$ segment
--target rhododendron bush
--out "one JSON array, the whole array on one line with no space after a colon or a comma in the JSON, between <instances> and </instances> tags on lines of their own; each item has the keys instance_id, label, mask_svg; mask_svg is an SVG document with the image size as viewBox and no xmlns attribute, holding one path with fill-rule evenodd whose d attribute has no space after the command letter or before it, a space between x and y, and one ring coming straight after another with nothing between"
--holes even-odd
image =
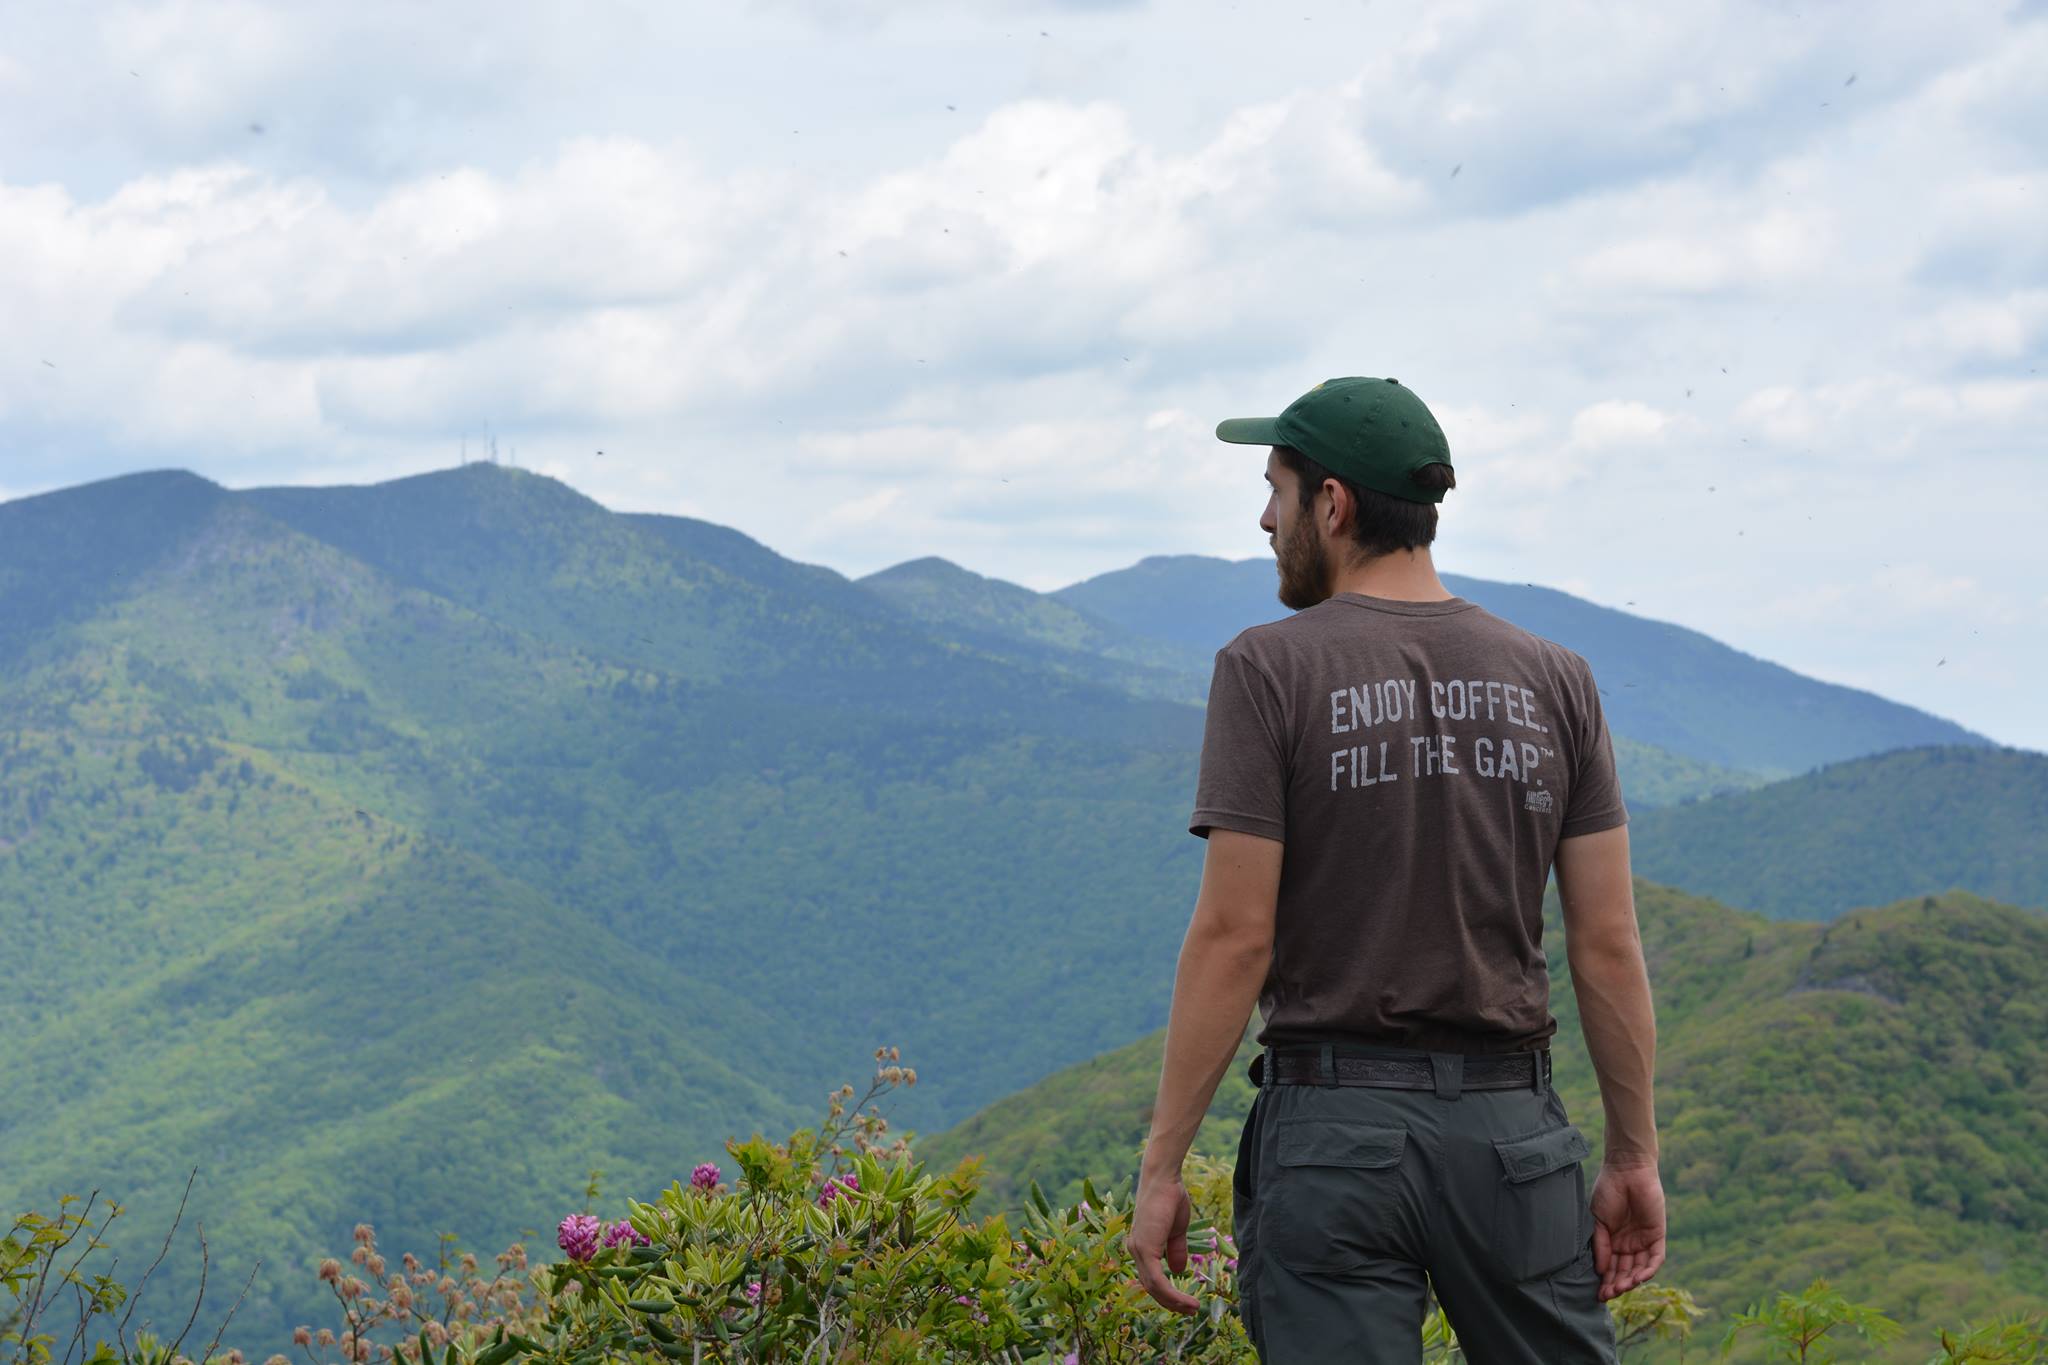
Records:
<instances>
[{"instance_id":1,"label":"rhododendron bush","mask_svg":"<svg viewBox=\"0 0 2048 1365\"><path fill-rule=\"evenodd\" d=\"M1128 1250L1132 1193L1085 1184L1073 1207L1053 1207L1034 1183L1022 1218L974 1215L980 1157L936 1174L914 1159L871 1100L917 1078L892 1048L880 1048L870 1089L855 1103L851 1084L831 1092L826 1123L774 1143L758 1135L725 1144L732 1174L711 1161L615 1218L571 1212L555 1223L558 1262L533 1266L521 1244L501 1252L488 1276L473 1254L386 1262L370 1225L358 1224L348 1264L330 1257L316 1271L334 1299L340 1326L297 1327L287 1353L263 1353L267 1365L587 1365L618 1360L647 1364L1006 1362L1010 1365L1133 1365L1163 1361L1246 1364L1256 1361L1236 1312L1236 1260L1230 1225L1230 1167L1218 1158L1191 1156L1183 1173L1194 1207L1186 1269L1171 1278L1201 1299L1201 1312L1183 1317L1157 1305L1139 1288ZM92 1329L124 1301L121 1285L57 1266L57 1255L90 1228L86 1215L28 1216L0 1246L0 1285L16 1291L13 1316L0 1315L0 1365L66 1365L73 1352L38 1324L53 1302L75 1289L80 1318L65 1335L85 1365L191 1365L180 1336L167 1344L145 1332L128 1341L124 1320ZM1623 1347L1688 1336L1702 1311L1683 1290L1651 1284L1611 1301ZM1456 1342L1439 1310L1424 1325L1426 1358L1457 1359ZM242 1350L216 1351L226 1322L195 1359L213 1365L249 1365Z\"/></svg>"},{"instance_id":2,"label":"rhododendron bush","mask_svg":"<svg viewBox=\"0 0 2048 1365\"><path fill-rule=\"evenodd\" d=\"M851 1107L852 1085L832 1093L827 1123L773 1143L759 1136L727 1143L734 1176L707 1162L648 1202L628 1201L628 1217L608 1226L587 1215L569 1215L556 1229L564 1259L534 1277L545 1318L535 1329L506 1337L507 1361L524 1354L553 1361L591 1361L629 1355L665 1361L1244 1361L1252 1357L1235 1314L1226 1172L1220 1162L1196 1160L1192 1191L1206 1206L1190 1229L1191 1262L1181 1281L1205 1294L1206 1312L1188 1319L1159 1308L1138 1288L1125 1244L1131 1217L1129 1195L1105 1197L1090 1184L1074 1208L1054 1209L1034 1187L1033 1205L1015 1228L1005 1216L974 1217L980 1161L971 1157L947 1173L928 1172L867 1102L886 1088L916 1082L894 1049L881 1049L869 1094Z\"/></svg>"}]
</instances>

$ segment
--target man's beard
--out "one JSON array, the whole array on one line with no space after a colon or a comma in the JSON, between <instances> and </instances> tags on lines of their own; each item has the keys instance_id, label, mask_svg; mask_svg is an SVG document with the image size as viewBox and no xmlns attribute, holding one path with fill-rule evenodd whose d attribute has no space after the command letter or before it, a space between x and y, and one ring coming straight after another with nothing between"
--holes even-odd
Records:
<instances>
[{"instance_id":1,"label":"man's beard","mask_svg":"<svg viewBox=\"0 0 2048 1365\"><path fill-rule=\"evenodd\" d=\"M1292 533L1278 540L1276 556L1279 578L1278 596L1283 605L1298 611L1327 599L1330 577L1328 556L1306 510L1295 521Z\"/></svg>"}]
</instances>

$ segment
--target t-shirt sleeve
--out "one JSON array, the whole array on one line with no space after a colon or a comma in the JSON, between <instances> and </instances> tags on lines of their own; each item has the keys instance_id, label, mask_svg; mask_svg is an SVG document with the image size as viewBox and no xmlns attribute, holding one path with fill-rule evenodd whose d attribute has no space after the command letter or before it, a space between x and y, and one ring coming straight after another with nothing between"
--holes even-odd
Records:
<instances>
[{"instance_id":1,"label":"t-shirt sleeve","mask_svg":"<svg viewBox=\"0 0 2048 1365\"><path fill-rule=\"evenodd\" d=\"M1580 659L1582 697L1580 735L1568 807L1560 828L1560 839L1595 832L1627 823L1628 815L1622 796L1612 745L1599 690L1589 665Z\"/></svg>"},{"instance_id":2,"label":"t-shirt sleeve","mask_svg":"<svg viewBox=\"0 0 2048 1365\"><path fill-rule=\"evenodd\" d=\"M1195 804L1188 830L1205 839L1214 826L1284 841L1288 775L1283 723L1278 698L1267 676L1230 644L1217 651L1209 693Z\"/></svg>"}]
</instances>

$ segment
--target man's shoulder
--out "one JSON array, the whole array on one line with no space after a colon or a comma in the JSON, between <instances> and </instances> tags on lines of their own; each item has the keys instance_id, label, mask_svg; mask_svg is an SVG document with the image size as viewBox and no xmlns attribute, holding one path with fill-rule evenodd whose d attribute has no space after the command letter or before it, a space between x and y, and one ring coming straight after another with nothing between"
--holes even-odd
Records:
<instances>
[{"instance_id":1,"label":"man's shoulder","mask_svg":"<svg viewBox=\"0 0 2048 1365\"><path fill-rule=\"evenodd\" d=\"M1298 623L1303 613L1295 612L1284 617L1245 626L1218 648L1217 653L1245 656L1255 655L1283 645L1290 638L1299 633Z\"/></svg>"},{"instance_id":2,"label":"man's shoulder","mask_svg":"<svg viewBox=\"0 0 2048 1365\"><path fill-rule=\"evenodd\" d=\"M1582 672L1590 673L1590 664L1582 654L1559 641L1536 633L1512 621L1488 611L1483 607L1479 607L1467 614L1475 625L1481 625L1497 634L1505 646L1522 648L1531 656L1545 660L1567 673Z\"/></svg>"},{"instance_id":3,"label":"man's shoulder","mask_svg":"<svg viewBox=\"0 0 2048 1365\"><path fill-rule=\"evenodd\" d=\"M1326 633L1328 621L1317 618L1331 604L1326 601L1273 620L1252 624L1241 629L1217 651L1219 657L1226 655L1245 661L1271 675L1284 673L1301 658L1303 650Z\"/></svg>"}]
</instances>

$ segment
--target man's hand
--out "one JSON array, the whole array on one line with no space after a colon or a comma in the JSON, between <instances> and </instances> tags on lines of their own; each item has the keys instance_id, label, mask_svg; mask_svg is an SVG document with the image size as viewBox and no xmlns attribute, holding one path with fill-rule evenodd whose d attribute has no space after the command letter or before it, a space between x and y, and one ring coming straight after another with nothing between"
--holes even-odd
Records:
<instances>
[{"instance_id":1,"label":"man's hand","mask_svg":"<svg viewBox=\"0 0 2048 1365\"><path fill-rule=\"evenodd\" d=\"M1199 1300L1174 1287L1160 1267L1162 1256L1175 1274L1184 1271L1188 1262L1187 1231L1193 1213L1190 1198L1178 1173L1168 1176L1143 1173L1140 1177L1133 1222L1127 1245L1136 1264L1139 1283L1156 1302L1173 1311L1187 1315L1199 1311Z\"/></svg>"},{"instance_id":2,"label":"man's hand","mask_svg":"<svg viewBox=\"0 0 2048 1365\"><path fill-rule=\"evenodd\" d=\"M1649 1280L1662 1265L1665 1254L1666 1224L1665 1201L1657 1166L1649 1161L1638 1164L1604 1165L1597 1177L1590 1200L1594 1223L1593 1242L1596 1268L1602 1279L1597 1296L1602 1303Z\"/></svg>"}]
</instances>

